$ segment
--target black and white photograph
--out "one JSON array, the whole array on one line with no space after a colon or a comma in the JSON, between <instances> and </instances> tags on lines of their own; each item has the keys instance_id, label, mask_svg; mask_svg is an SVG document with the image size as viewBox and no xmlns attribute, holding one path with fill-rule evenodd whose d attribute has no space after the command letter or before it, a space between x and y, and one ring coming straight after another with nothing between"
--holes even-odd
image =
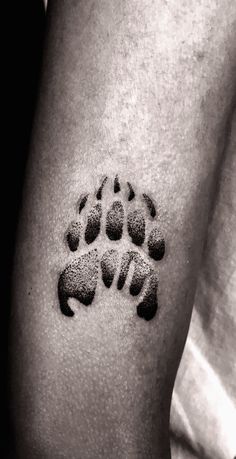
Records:
<instances>
[{"instance_id":1,"label":"black and white photograph","mask_svg":"<svg viewBox=\"0 0 236 459\"><path fill-rule=\"evenodd\" d=\"M8 11L1 16L7 27L4 45L7 57L3 72L7 79L2 91L7 97L7 110L3 110L8 132L2 155L2 260L1 289L3 301L1 326L2 386L2 435L0 459L236 459L236 0L24 0L4 3Z\"/></svg>"}]
</instances>

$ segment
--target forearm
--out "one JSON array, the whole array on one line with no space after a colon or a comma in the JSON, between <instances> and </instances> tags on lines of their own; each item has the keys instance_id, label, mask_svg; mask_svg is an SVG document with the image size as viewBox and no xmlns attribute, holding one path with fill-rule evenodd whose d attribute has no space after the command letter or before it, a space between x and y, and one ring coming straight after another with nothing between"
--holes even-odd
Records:
<instances>
[{"instance_id":1,"label":"forearm","mask_svg":"<svg viewBox=\"0 0 236 459\"><path fill-rule=\"evenodd\" d=\"M172 31L176 20L165 7L157 2L111 2L76 2L69 7L54 0L51 7L44 71L26 180L24 204L16 253L13 314L12 320L14 413L20 446L19 450L23 457L38 457L89 457L169 457L168 418L173 383L189 326L197 273L217 171L221 160L222 142L232 94L228 82L231 70L215 66L216 82L212 90L207 61L203 62L193 79L193 60L200 48L200 41L187 60L181 58L189 50L189 43L182 44L180 30L169 34L165 29L166 19ZM156 202L157 216L154 223L149 216L146 221L146 239L154 225L158 225L165 237L166 251L162 261L149 260L159 279L157 313L148 321L138 316L134 298L113 286L108 290L99 279L93 301L88 308L70 303L75 316L66 318L61 309L57 291L60 274L73 257L65 243L65 232L70 222L75 219L75 204L82 193L95 193L104 174L110 178L108 195L101 201L103 214L107 215L112 194L112 180L117 173L122 185L119 199L124 209L124 227L128 210L126 181L132 183L137 198L146 192ZM133 247L126 231L116 244L119 260L127 249L141 253L144 247ZM108 246L105 228L88 250L95 247L100 258ZM140 203L141 211L147 216L146 203ZM209 108L214 115L206 122ZM216 46L208 39L208 47ZM205 71L207 78L203 82L202 75ZM86 252L85 240L82 252Z\"/></svg>"}]
</instances>

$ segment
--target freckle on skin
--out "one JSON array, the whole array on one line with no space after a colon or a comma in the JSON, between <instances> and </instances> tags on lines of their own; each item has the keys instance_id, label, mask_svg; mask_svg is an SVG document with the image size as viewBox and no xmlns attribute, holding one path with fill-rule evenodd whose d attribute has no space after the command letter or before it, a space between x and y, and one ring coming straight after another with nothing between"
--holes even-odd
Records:
<instances>
[{"instance_id":1,"label":"freckle on skin","mask_svg":"<svg viewBox=\"0 0 236 459\"><path fill-rule=\"evenodd\" d=\"M199 62L200 62L204 59L205 55L206 54L202 51L198 51L197 53L196 51L196 57Z\"/></svg>"}]
</instances>

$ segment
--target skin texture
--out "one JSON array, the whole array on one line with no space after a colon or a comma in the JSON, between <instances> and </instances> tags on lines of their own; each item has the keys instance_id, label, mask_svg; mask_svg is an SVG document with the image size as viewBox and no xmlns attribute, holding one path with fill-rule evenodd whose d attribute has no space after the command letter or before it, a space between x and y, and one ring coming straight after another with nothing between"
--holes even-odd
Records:
<instances>
[{"instance_id":1,"label":"skin texture","mask_svg":"<svg viewBox=\"0 0 236 459\"><path fill-rule=\"evenodd\" d=\"M154 458L168 459L170 455L168 426L172 388L188 330L200 261L216 184L224 153L225 139L233 108L233 77L235 66L235 8L232 1L177 2L75 1L68 6L55 0L49 4L48 28L42 80L25 185L24 206L21 217L15 263L12 324L12 409L19 457L28 458ZM94 308L81 307L74 318L63 317L59 310L57 291L58 276L70 254L63 241L65 230L73 217L73 207L80 194L99 186L99 177L116 173L155 200L166 244L166 253L159 267L160 286L158 312L153 320L147 322L137 317L131 296L111 288L105 294L102 281ZM119 247L122 253L130 248L128 238L124 236ZM104 253L107 249L104 234L100 235L100 243Z\"/></svg>"}]
</instances>

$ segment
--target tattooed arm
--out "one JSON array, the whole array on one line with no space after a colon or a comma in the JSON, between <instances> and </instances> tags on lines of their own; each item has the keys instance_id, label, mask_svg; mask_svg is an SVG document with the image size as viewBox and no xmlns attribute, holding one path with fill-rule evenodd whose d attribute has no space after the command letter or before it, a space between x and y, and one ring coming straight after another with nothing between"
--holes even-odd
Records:
<instances>
[{"instance_id":1,"label":"tattooed arm","mask_svg":"<svg viewBox=\"0 0 236 459\"><path fill-rule=\"evenodd\" d=\"M16 252L12 328L12 374L13 414L19 456L25 458L169 458L169 411L173 384L189 326L197 276L217 175L221 164L232 107L232 76L235 63L232 26L236 14L230 1L216 2L206 1L204 6L158 1L83 1L67 4L53 0L49 3L48 28L41 86L25 186L24 203Z\"/></svg>"}]
</instances>

